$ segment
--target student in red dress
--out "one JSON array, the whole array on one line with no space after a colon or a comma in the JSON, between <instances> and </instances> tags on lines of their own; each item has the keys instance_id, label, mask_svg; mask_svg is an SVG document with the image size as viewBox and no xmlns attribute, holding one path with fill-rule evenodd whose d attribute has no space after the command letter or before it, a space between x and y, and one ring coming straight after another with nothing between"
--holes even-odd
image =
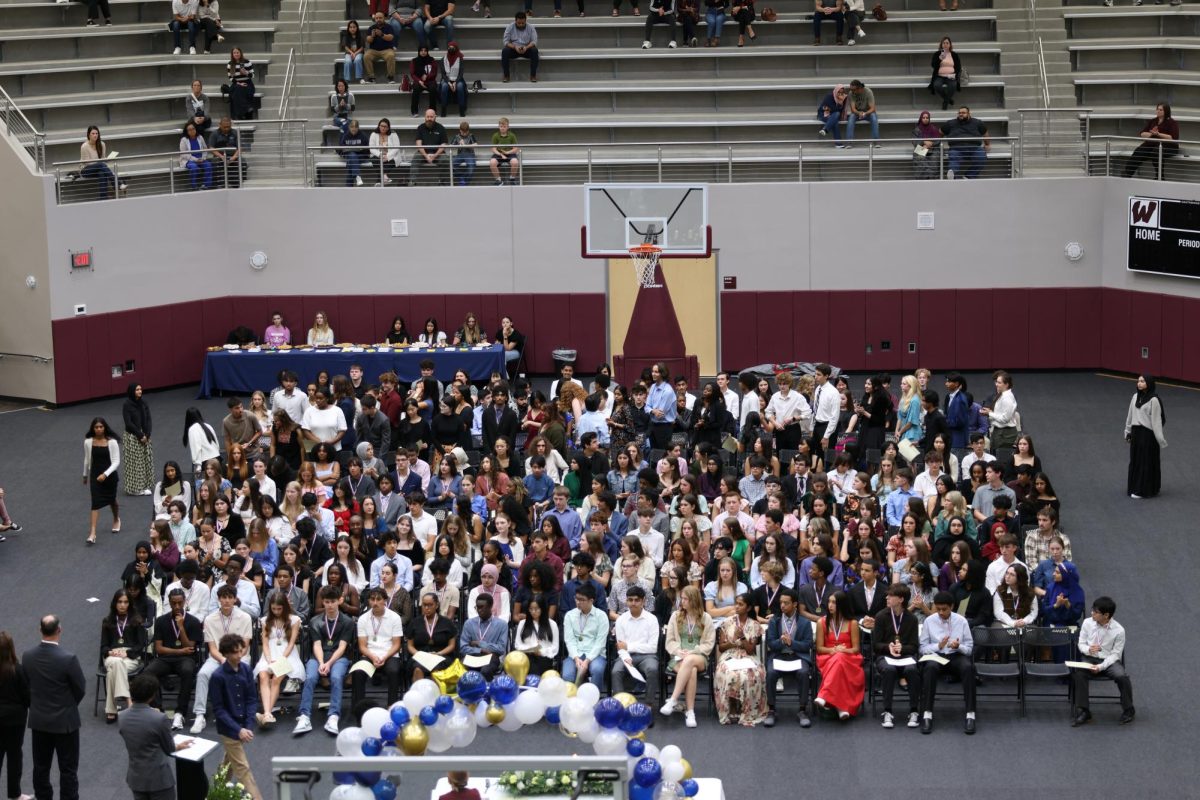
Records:
<instances>
[{"instance_id":1,"label":"student in red dress","mask_svg":"<svg viewBox=\"0 0 1200 800\"><path fill-rule=\"evenodd\" d=\"M860 633L849 597L845 592L840 591L833 594L827 601L828 614L817 624L816 657L822 683L814 704L821 708L837 709L839 719L844 721L857 714L862 704L865 683L860 646Z\"/></svg>"}]
</instances>

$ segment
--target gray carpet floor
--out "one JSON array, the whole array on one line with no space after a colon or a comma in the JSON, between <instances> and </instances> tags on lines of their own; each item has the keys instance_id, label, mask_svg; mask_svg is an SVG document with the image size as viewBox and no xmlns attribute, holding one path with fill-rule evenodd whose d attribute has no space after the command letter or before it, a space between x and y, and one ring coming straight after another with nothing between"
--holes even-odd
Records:
<instances>
[{"instance_id":1,"label":"gray carpet floor","mask_svg":"<svg viewBox=\"0 0 1200 800\"><path fill-rule=\"evenodd\" d=\"M723 778L729 800L820 792L854 796L879 790L894 799L944 793L981 798L1053 794L1058 797L1117 797L1137 792L1145 796L1197 797L1193 740L1200 718L1188 691L1200 653L1197 637L1197 601L1191 592L1198 566L1193 543L1200 471L1193 454L1200 450L1200 392L1186 388L1160 387L1168 418L1162 497L1136 502L1124 495L1127 455L1121 429L1133 386L1129 380L1089 374L1017 374L1016 387L1026 426L1063 502L1063 516L1088 598L1110 593L1118 602L1117 617L1128 630L1128 660L1138 713L1136 724L1118 728L1116 705L1096 706L1096 723L1073 731L1066 702L1030 704L1028 716L1019 719L1014 704L981 704L978 736L962 736L956 703L943 704L932 737L905 728L883 731L875 719L861 717L845 725L819 722L803 731L787 716L775 730L724 728L702 713L698 729L686 730L678 717L658 722L650 741L679 745L701 775ZM124 748L115 728L90 715L100 619L149 517L149 498L122 498L124 532L114 537L103 518L99 545L85 550L89 493L81 483L80 443L93 416L104 415L119 428L121 401L114 398L52 411L33 409L0 415L0 483L7 491L9 511L26 530L0 546L0 627L12 633L20 650L37 643L37 617L51 611L64 619L63 645L77 653L89 678L89 696L83 705L81 774L84 800L126 799ZM154 412L156 459L188 460L180 440L184 409L194 403L195 386L148 394ZM296 741L283 726L259 736L248 749L261 787L268 789L270 758L275 755L333 755L333 738L318 730ZM584 747L544 725L515 734L481 730L470 753L540 752L566 754ZM429 781L406 780L401 797L427 798ZM198 402L208 420L219 424L225 403L216 399ZM977 394L990 384L986 375L970 375ZM31 793L27 736L24 790Z\"/></svg>"}]
</instances>

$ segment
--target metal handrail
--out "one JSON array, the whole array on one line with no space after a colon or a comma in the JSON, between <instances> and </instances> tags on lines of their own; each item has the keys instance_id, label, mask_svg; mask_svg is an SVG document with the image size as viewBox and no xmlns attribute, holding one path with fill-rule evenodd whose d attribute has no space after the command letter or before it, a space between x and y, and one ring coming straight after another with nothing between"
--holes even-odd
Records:
<instances>
[{"instance_id":1,"label":"metal handrail","mask_svg":"<svg viewBox=\"0 0 1200 800\"><path fill-rule=\"evenodd\" d=\"M309 20L310 0L300 0L298 12L300 37L302 44L307 42Z\"/></svg>"},{"instance_id":2,"label":"metal handrail","mask_svg":"<svg viewBox=\"0 0 1200 800\"><path fill-rule=\"evenodd\" d=\"M1050 104L1050 96L1046 64L1042 38L1038 35L1037 40L1037 46L1039 73L1039 77L1041 84L1043 105L1048 108Z\"/></svg>"},{"instance_id":3,"label":"metal handrail","mask_svg":"<svg viewBox=\"0 0 1200 800\"><path fill-rule=\"evenodd\" d=\"M281 120L285 118L288 109L295 71L295 48L289 48L289 52L283 85L281 89L281 97L278 112L278 116Z\"/></svg>"},{"instance_id":4,"label":"metal handrail","mask_svg":"<svg viewBox=\"0 0 1200 800\"><path fill-rule=\"evenodd\" d=\"M0 116L3 120L6 132L20 141L23 136L29 137L29 143L21 142L22 146L28 151L38 172L45 172L45 133L39 132L9 94L0 85Z\"/></svg>"}]
</instances>

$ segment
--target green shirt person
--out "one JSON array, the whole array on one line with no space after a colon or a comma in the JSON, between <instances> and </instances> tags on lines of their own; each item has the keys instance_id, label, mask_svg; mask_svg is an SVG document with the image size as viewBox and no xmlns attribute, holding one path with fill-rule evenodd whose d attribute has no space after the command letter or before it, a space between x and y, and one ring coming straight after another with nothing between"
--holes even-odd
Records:
<instances>
[{"instance_id":1,"label":"green shirt person","mask_svg":"<svg viewBox=\"0 0 1200 800\"><path fill-rule=\"evenodd\" d=\"M519 167L519 157L520 150L517 146L517 136L509 129L509 120L503 116L498 122L498 129L492 136L492 156L490 160L490 170L497 185L503 185L504 181L500 173L500 164L507 162L509 166L509 173L508 182L513 185L517 182Z\"/></svg>"}]
</instances>

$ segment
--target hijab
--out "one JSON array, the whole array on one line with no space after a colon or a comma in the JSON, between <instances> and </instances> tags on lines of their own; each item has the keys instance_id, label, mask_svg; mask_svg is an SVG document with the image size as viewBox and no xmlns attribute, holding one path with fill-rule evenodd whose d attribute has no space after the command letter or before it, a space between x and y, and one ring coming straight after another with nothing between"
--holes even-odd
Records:
<instances>
[{"instance_id":1,"label":"hijab","mask_svg":"<svg viewBox=\"0 0 1200 800\"><path fill-rule=\"evenodd\" d=\"M1064 561L1056 566L1062 577L1061 581L1052 582L1047 592L1046 599L1042 602L1045 608L1053 608L1059 596L1066 595L1073 609L1083 607L1085 600L1084 592L1080 585L1080 578L1077 568L1071 561Z\"/></svg>"},{"instance_id":2,"label":"hijab","mask_svg":"<svg viewBox=\"0 0 1200 800\"><path fill-rule=\"evenodd\" d=\"M430 75L432 70L436 70L436 62L428 53L422 57L419 53L412 60L412 73L416 76L420 77ZM426 395L427 398L431 398L431 395Z\"/></svg>"},{"instance_id":3,"label":"hijab","mask_svg":"<svg viewBox=\"0 0 1200 800\"><path fill-rule=\"evenodd\" d=\"M916 127L920 137L925 138L941 138L941 131L939 127L933 123L931 117L929 124L921 125L920 118L925 115L930 114L929 110L922 110L919 115Z\"/></svg>"},{"instance_id":4,"label":"hijab","mask_svg":"<svg viewBox=\"0 0 1200 800\"><path fill-rule=\"evenodd\" d=\"M1164 427L1166 423L1165 407L1164 409L1162 403L1156 392L1156 382L1154 378L1148 375L1143 374L1142 377L1146 384L1146 389L1137 391L1135 395L1135 405L1140 408L1152 399L1159 398L1161 423Z\"/></svg>"},{"instance_id":5,"label":"hijab","mask_svg":"<svg viewBox=\"0 0 1200 800\"><path fill-rule=\"evenodd\" d=\"M449 42L447 46L447 53L445 59L449 66L453 66L456 62L462 58L462 54L456 42Z\"/></svg>"},{"instance_id":6,"label":"hijab","mask_svg":"<svg viewBox=\"0 0 1200 800\"><path fill-rule=\"evenodd\" d=\"M1008 532L1007 526L1002 522L997 521L993 523L989 531L989 540L981 547L981 555L988 561L993 561L999 557L999 551L998 538L1002 535Z\"/></svg>"}]
</instances>

